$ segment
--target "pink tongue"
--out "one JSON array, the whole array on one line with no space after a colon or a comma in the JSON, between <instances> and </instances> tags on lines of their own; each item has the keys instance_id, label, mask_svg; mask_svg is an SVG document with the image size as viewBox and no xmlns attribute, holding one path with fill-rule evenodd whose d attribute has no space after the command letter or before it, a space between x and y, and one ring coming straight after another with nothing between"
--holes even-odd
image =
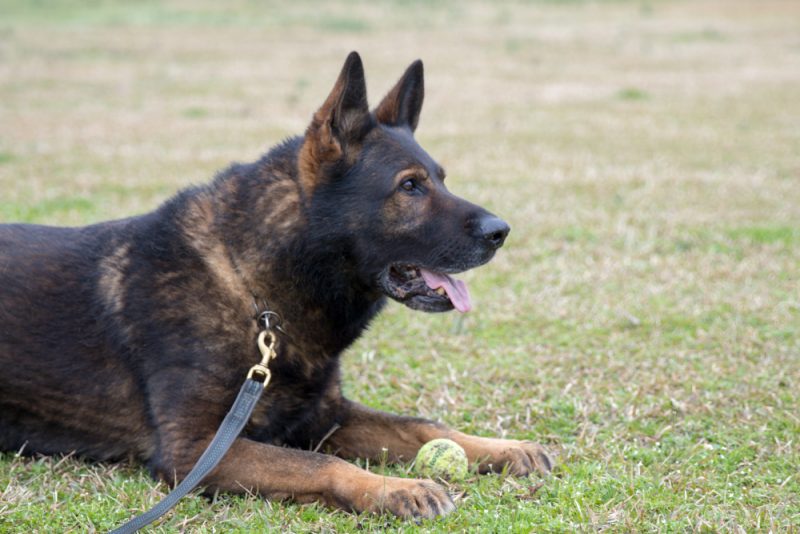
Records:
<instances>
[{"instance_id":1,"label":"pink tongue","mask_svg":"<svg viewBox=\"0 0 800 534\"><path fill-rule=\"evenodd\" d=\"M421 268L420 271L427 285L433 290L443 287L454 306L458 311L463 313L471 310L472 306L470 296L466 285L463 281L455 279L446 274L432 272Z\"/></svg>"}]
</instances>

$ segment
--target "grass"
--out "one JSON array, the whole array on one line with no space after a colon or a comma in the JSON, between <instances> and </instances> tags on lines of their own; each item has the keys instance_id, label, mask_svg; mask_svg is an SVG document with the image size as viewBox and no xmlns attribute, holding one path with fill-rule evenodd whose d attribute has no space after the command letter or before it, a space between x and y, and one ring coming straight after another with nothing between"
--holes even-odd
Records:
<instances>
[{"instance_id":1,"label":"grass","mask_svg":"<svg viewBox=\"0 0 800 534\"><path fill-rule=\"evenodd\" d=\"M473 477L451 488L459 509L447 518L416 526L382 516L357 516L316 506L266 502L253 496L188 497L154 532L346 531L613 531L800 531L800 365L800 129L800 63L796 3L788 1L435 3L408 1L263 4L241 0L233 4L166 2L0 2L0 220L76 225L148 211L181 187L203 181L232 160L250 160L287 135L299 133L327 93L348 50L359 49L365 61L373 103L417 56L426 60L427 94L418 139L447 168L451 190L487 205L510 222L513 229L506 246L491 264L467 275L478 308L468 316L426 316L393 305L345 356L345 393L376 408L436 418L468 432L540 440L558 454L558 468L550 478ZM167 490L134 464L94 464L70 457L22 458L10 451L0 455L0 532L105 531L155 502ZM370 470L410 476L409 466L369 465Z\"/></svg>"}]
</instances>

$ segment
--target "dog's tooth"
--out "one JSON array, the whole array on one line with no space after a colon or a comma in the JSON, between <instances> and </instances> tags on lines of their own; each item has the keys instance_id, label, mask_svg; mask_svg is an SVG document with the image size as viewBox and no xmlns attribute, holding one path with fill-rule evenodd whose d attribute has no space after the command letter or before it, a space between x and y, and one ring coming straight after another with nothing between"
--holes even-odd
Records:
<instances>
[{"instance_id":1,"label":"dog's tooth","mask_svg":"<svg viewBox=\"0 0 800 534\"><path fill-rule=\"evenodd\" d=\"M439 287L434 291L438 294L444 296L446 295L446 292L444 288L443 287Z\"/></svg>"}]
</instances>

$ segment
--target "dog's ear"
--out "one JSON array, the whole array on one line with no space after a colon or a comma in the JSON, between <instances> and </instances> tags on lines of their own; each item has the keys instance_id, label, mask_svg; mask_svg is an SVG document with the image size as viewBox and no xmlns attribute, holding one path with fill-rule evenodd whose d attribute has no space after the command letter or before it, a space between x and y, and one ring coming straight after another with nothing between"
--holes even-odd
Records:
<instances>
[{"instance_id":1,"label":"dog's ear","mask_svg":"<svg viewBox=\"0 0 800 534\"><path fill-rule=\"evenodd\" d=\"M375 116L378 122L390 126L407 126L413 133L417 127L424 96L424 86L423 65L421 60L417 60L409 66L403 75L394 87L381 102L375 110Z\"/></svg>"},{"instance_id":2,"label":"dog's ear","mask_svg":"<svg viewBox=\"0 0 800 534\"><path fill-rule=\"evenodd\" d=\"M306 132L305 143L313 148L313 158L319 163L331 162L346 156L350 145L358 145L363 138L371 123L367 101L365 77L362 61L357 52L351 52L348 56L333 89L323 104L315 114Z\"/></svg>"},{"instance_id":3,"label":"dog's ear","mask_svg":"<svg viewBox=\"0 0 800 534\"><path fill-rule=\"evenodd\" d=\"M369 111L366 95L366 86L363 65L357 52L351 52L348 56L333 89L323 104L314 115L311 123L306 130L304 141L299 156L300 179L306 195L310 195L318 183L328 173L330 168L342 162L352 163L360 149L361 142L374 123Z\"/></svg>"}]
</instances>

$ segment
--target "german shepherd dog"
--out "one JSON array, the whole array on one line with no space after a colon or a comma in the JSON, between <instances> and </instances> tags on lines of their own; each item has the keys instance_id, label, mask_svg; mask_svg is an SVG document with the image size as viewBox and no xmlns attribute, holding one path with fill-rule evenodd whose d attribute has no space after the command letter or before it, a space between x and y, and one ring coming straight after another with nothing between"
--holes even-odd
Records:
<instances>
[{"instance_id":1,"label":"german shepherd dog","mask_svg":"<svg viewBox=\"0 0 800 534\"><path fill-rule=\"evenodd\" d=\"M315 502L358 512L385 511L407 518L428 518L452 512L454 505L445 489L434 481L380 476L344 460L362 458L410 461L424 442L446 437L460 444L480 472L503 471L516 475L549 471L552 463L543 447L531 442L470 436L429 420L382 413L344 398L340 388L340 357L390 298L419 311L438 312L471 308L466 286L451 275L489 262L510 231L505 221L447 191L444 170L413 139L424 97L422 62L415 61L373 112L368 109L362 61L351 52L329 96L315 114L304 135L286 140L253 164L233 164L208 185L186 189L149 214L78 228L61 228L18 224L0 225L0 450L45 454L71 453L99 460L134 458L146 464L154 475L172 483L186 476L214 435L251 366L261 360L256 341L260 328L255 317L266 308L280 323L271 380L245 429L216 469L202 482L208 491L256 492L267 498ZM323 440L326 453L312 452Z\"/></svg>"}]
</instances>

